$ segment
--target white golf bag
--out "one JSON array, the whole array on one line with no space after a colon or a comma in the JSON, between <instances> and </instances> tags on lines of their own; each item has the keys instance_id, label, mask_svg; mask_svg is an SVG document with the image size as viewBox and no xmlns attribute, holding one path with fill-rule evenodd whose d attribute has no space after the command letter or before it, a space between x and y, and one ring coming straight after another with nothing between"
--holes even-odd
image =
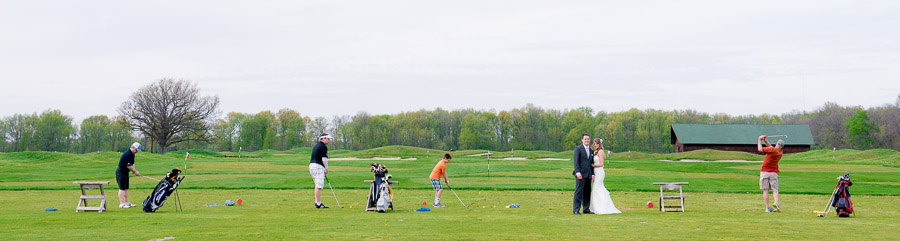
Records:
<instances>
[{"instance_id":1,"label":"white golf bag","mask_svg":"<svg viewBox=\"0 0 900 241\"><path fill-rule=\"evenodd\" d=\"M391 208L392 198L392 191L390 185L388 181L393 175L389 174L387 176L383 177L381 181L381 186L377 187L379 195L378 195L376 203L376 212L385 212L389 208Z\"/></svg>"}]
</instances>

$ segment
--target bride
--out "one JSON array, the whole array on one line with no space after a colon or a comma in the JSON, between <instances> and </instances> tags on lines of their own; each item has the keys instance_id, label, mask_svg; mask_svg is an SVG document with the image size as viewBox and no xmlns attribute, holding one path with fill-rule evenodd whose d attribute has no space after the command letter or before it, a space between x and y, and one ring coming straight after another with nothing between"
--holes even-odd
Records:
<instances>
[{"instance_id":1,"label":"bride","mask_svg":"<svg viewBox=\"0 0 900 241\"><path fill-rule=\"evenodd\" d=\"M605 160L605 152L602 143L602 139L598 138L595 138L592 145L595 155L593 159L592 167L594 167L594 173L595 177L593 183L590 202L590 211L596 214L611 214L622 213L615 206L610 196L609 191L605 188L604 183L605 173L603 168Z\"/></svg>"}]
</instances>

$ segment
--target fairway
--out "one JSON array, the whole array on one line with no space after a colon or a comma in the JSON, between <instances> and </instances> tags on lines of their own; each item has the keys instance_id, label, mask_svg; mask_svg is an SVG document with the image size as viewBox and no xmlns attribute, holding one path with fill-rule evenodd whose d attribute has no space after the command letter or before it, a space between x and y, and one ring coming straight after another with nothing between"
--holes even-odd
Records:
<instances>
[{"instance_id":1,"label":"fairway","mask_svg":"<svg viewBox=\"0 0 900 241\"><path fill-rule=\"evenodd\" d=\"M307 167L310 149L304 148L281 152L263 151L247 154L248 158L225 158L232 153L192 151L180 192L184 212L175 213L173 198L156 213L144 213L138 208L118 209L113 171L120 153L71 154L38 152L0 153L0 236L12 240L56 240L115 239L146 240L173 237L177 240L268 239L416 240L497 239L505 240L576 239L575 233L589 233L589 239L776 239L827 240L839 237L854 240L893 239L900 234L900 225L895 221L900 214L900 184L897 151L839 151L834 159L830 150L784 155L781 180L783 213L764 213L757 184L759 163L719 162L663 162L658 160L698 159L703 160L761 159L763 156L705 150L678 154L655 154L633 153L614 154L607 165L606 185L622 215L571 215L572 190L571 161L534 160L540 158L571 158L569 152L536 152L496 153L494 158L523 157L529 160L491 160L489 175L485 156L467 157L484 151L457 151L448 167L451 183L469 208L463 207L449 191L441 197L446 208L434 208L429 212L413 212L425 202L432 203L433 193L427 175L443 151L393 146L354 152L342 150L332 151L331 157L397 157L418 159L377 161L386 164L399 184L394 185L396 211L382 214L362 211L367 187L363 180L372 178L368 169L369 160L334 161L329 176L344 209L339 209L328 189L322 195L330 210L313 209L312 182ZM845 219L815 217L812 211L823 209L838 175L850 171L855 185L851 186L857 217ZM103 213L74 213L79 190L71 181L111 181L107 189L111 210ZM651 182L686 181L686 213L662 213L646 206L646 201L658 202L658 188ZM184 166L184 151L164 155L145 153L137 154L136 167L142 174L158 178L171 168ZM149 194L156 182L141 178L132 178L131 202L138 203ZM241 206L223 207L225 199L245 201ZM522 208L504 208L510 203L520 203ZM44 208L58 208L58 212L44 212Z\"/></svg>"}]
</instances>

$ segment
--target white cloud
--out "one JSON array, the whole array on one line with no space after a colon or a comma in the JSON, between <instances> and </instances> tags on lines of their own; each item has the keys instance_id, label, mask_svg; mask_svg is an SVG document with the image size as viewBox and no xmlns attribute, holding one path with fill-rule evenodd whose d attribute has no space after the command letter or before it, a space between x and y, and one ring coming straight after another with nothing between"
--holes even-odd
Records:
<instances>
[{"instance_id":1,"label":"white cloud","mask_svg":"<svg viewBox=\"0 0 900 241\"><path fill-rule=\"evenodd\" d=\"M617 111L631 108L686 109L734 114L782 113L797 109L810 110L829 100L846 105L876 106L896 100L900 59L900 1L834 1L634 1L630 2L548 1L483 2L369 1L342 2L322 1L180 1L132 2L110 1L17 1L0 3L0 27L5 33L0 40L0 116L57 108L79 120L93 114L115 115L115 109L134 90L159 78L183 78L197 81L204 93L221 97L223 111L253 112L291 108L312 116L352 114L362 110L375 114L441 108L511 109L533 103L544 108L569 109L589 105L596 110Z\"/></svg>"}]
</instances>

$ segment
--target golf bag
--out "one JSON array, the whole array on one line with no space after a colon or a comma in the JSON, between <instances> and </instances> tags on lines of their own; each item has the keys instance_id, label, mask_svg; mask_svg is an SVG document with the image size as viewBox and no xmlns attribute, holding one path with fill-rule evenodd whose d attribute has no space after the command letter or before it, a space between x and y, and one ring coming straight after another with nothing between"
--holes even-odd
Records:
<instances>
[{"instance_id":1,"label":"golf bag","mask_svg":"<svg viewBox=\"0 0 900 241\"><path fill-rule=\"evenodd\" d=\"M167 173L165 178L161 180L153 191L142 203L144 212L154 212L162 206L170 195L174 192L184 178L185 177L178 177L182 169L176 168L171 171L172 172Z\"/></svg>"},{"instance_id":2,"label":"golf bag","mask_svg":"<svg viewBox=\"0 0 900 241\"><path fill-rule=\"evenodd\" d=\"M367 198L367 211L385 212L389 208L393 211L392 198L392 192L390 179L393 178L391 174L385 175L388 171L385 165L372 162L371 165L371 171L374 172L374 179Z\"/></svg>"},{"instance_id":3,"label":"golf bag","mask_svg":"<svg viewBox=\"0 0 900 241\"><path fill-rule=\"evenodd\" d=\"M838 178L839 181L836 188L831 205L837 213L839 217L849 217L853 212L853 205L850 196L849 186L853 185L850 180L849 173L848 173Z\"/></svg>"},{"instance_id":4,"label":"golf bag","mask_svg":"<svg viewBox=\"0 0 900 241\"><path fill-rule=\"evenodd\" d=\"M392 190L390 185L389 180L393 175L389 174L384 177L383 176L381 181L380 186L376 187L378 191L377 199L375 207L376 207L376 211L381 212L385 212L388 208L392 208Z\"/></svg>"}]
</instances>

